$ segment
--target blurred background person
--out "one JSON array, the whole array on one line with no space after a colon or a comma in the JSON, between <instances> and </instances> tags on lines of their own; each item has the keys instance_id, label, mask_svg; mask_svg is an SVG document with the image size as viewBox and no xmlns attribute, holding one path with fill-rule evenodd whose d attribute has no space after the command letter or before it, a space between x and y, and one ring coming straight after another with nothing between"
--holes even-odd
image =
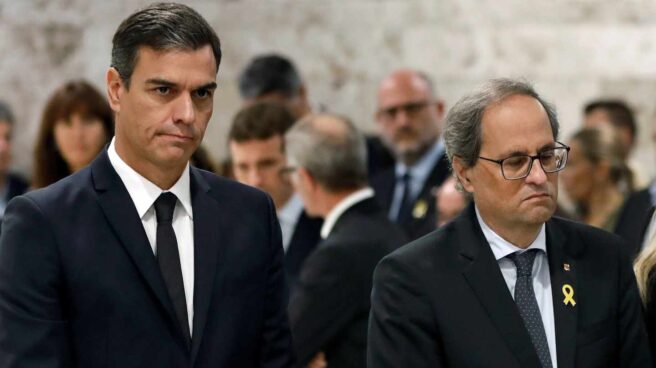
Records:
<instances>
[{"instance_id":1,"label":"blurred background person","mask_svg":"<svg viewBox=\"0 0 656 368\"><path fill-rule=\"evenodd\" d=\"M300 270L304 261L315 248L320 239L319 233L323 220L316 218L310 218L303 208L303 204L299 196L295 195L288 175L283 171L287 163L285 154L284 135L295 122L295 118L283 105L261 102L244 107L235 117L229 133L229 148L234 178L241 183L258 188L268 193L273 198L282 232L283 244L285 252L284 263L290 294L294 292Z\"/></svg>"},{"instance_id":2,"label":"blurred background person","mask_svg":"<svg viewBox=\"0 0 656 368\"><path fill-rule=\"evenodd\" d=\"M279 103L287 107L297 120L308 114L313 110L309 101L307 86L293 62L287 57L279 54L271 53L255 56L243 70L240 74L238 81L240 95L245 104L249 104L260 101L266 101ZM393 156L377 136L366 136L367 156L367 168L370 177L394 164Z\"/></svg>"},{"instance_id":3,"label":"blurred background person","mask_svg":"<svg viewBox=\"0 0 656 368\"><path fill-rule=\"evenodd\" d=\"M207 150L203 145L199 145L192 155L190 159L190 164L200 169L221 175L224 175L219 169L213 158Z\"/></svg>"},{"instance_id":4,"label":"blurred background person","mask_svg":"<svg viewBox=\"0 0 656 368\"><path fill-rule=\"evenodd\" d=\"M438 228L444 225L459 215L469 202L469 199L465 193L457 188L457 179L453 176L451 176L443 182L442 185L437 188L435 195L435 201L437 222L436 227Z\"/></svg>"},{"instance_id":5,"label":"blurred background person","mask_svg":"<svg viewBox=\"0 0 656 368\"><path fill-rule=\"evenodd\" d=\"M20 176L9 171L12 155L12 136L15 123L14 115L11 109L7 103L0 101L0 220L3 216L7 203L15 196L22 194L27 190L28 186L27 182Z\"/></svg>"},{"instance_id":6,"label":"blurred background person","mask_svg":"<svg viewBox=\"0 0 656 368\"><path fill-rule=\"evenodd\" d=\"M299 367L313 367L325 364L331 368L366 367L367 330L373 269L383 257L406 242L403 231L391 223L375 199L373 191L367 184L366 151L364 138L348 119L334 115L320 114L308 116L300 121L286 134L285 141L293 184L303 201L309 214L324 218L321 234L323 240L303 265L297 291L289 303L290 321Z\"/></svg>"},{"instance_id":7,"label":"blurred background person","mask_svg":"<svg viewBox=\"0 0 656 368\"><path fill-rule=\"evenodd\" d=\"M388 213L389 218L403 228L412 240L426 234L434 229L436 223L435 212L435 200L432 196L433 191L450 175L450 167L445 153L444 144L440 136L440 125L444 115L444 102L436 96L432 82L425 74L414 70L403 69L393 72L380 83L377 98L376 120L384 143L393 152L395 159L395 166L380 172L372 178L371 183L382 206Z\"/></svg>"},{"instance_id":8,"label":"blurred background person","mask_svg":"<svg viewBox=\"0 0 656 368\"><path fill-rule=\"evenodd\" d=\"M615 231L620 211L627 196L633 188L632 176L628 167L623 159L620 142L612 126L600 126L596 128L584 128L573 135L567 144L571 147L567 164L569 168L561 173L562 183L565 190L575 206L575 218L585 223L611 232Z\"/></svg>"},{"instance_id":9,"label":"blurred background person","mask_svg":"<svg viewBox=\"0 0 656 368\"><path fill-rule=\"evenodd\" d=\"M656 237L652 233L645 243L644 247L636 259L634 265L634 269L638 286L645 309L645 317L646 325L652 356L656 358L656 264ZM652 218L650 227L653 227L656 222L656 218Z\"/></svg>"},{"instance_id":10,"label":"blurred background person","mask_svg":"<svg viewBox=\"0 0 656 368\"><path fill-rule=\"evenodd\" d=\"M47 186L87 166L111 139L114 133L113 114L105 98L90 84L83 80L69 82L55 90L47 102L43 113L35 148L34 162L33 187L38 188Z\"/></svg>"}]
</instances>

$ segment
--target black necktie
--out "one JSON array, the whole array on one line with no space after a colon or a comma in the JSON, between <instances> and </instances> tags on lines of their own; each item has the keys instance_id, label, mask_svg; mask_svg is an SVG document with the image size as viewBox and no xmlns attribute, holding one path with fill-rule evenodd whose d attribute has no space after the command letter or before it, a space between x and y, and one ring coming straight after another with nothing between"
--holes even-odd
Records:
<instances>
[{"instance_id":1,"label":"black necktie","mask_svg":"<svg viewBox=\"0 0 656 368\"><path fill-rule=\"evenodd\" d=\"M172 192L167 192L160 195L154 204L157 219L156 250L157 258L162 275L166 285L178 319L187 342L189 345L191 340L190 333L186 301L177 242L174 230L172 225L173 213L177 202L177 198Z\"/></svg>"},{"instance_id":2,"label":"black necktie","mask_svg":"<svg viewBox=\"0 0 656 368\"><path fill-rule=\"evenodd\" d=\"M405 223L411 218L411 214L413 202L411 192L410 186L411 180L411 175L407 172L398 178L403 188L403 192L397 218L397 223Z\"/></svg>"},{"instance_id":3,"label":"black necktie","mask_svg":"<svg viewBox=\"0 0 656 368\"><path fill-rule=\"evenodd\" d=\"M533 265L538 249L533 249L520 253L514 253L506 256L515 263L517 271L517 277L515 287L514 296L515 302L526 327L543 368L552 368L551 357L545 331L540 312L535 295L533 287L532 272Z\"/></svg>"}]
</instances>

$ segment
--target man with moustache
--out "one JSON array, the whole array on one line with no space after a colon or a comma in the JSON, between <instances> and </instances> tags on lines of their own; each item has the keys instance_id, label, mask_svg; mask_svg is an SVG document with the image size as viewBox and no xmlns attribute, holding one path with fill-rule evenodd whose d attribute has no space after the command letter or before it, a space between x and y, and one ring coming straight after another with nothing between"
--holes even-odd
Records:
<instances>
[{"instance_id":1,"label":"man with moustache","mask_svg":"<svg viewBox=\"0 0 656 368\"><path fill-rule=\"evenodd\" d=\"M435 213L435 202L432 193L449 175L449 166L445 153L444 144L440 138L440 125L444 112L444 103L436 97L433 85L429 78L421 72L403 69L393 72L381 82L378 92L376 119L384 143L393 152L396 162L394 166L372 177L371 184L380 202L387 211L390 219L400 225L407 233L411 239L415 239L433 230L436 222Z\"/></svg>"},{"instance_id":2,"label":"man with moustache","mask_svg":"<svg viewBox=\"0 0 656 368\"><path fill-rule=\"evenodd\" d=\"M368 366L373 368L400 367L478 367L487 366L512 367L650 367L651 363L639 296L630 261L620 238L592 227L552 217L556 208L558 171L565 168L569 148L557 141L559 127L555 111L527 83L506 79L491 81L460 100L448 113L444 134L447 153L460 186L473 198L473 203L456 219L438 230L403 247L382 260L375 271L369 334Z\"/></svg>"},{"instance_id":3,"label":"man with moustache","mask_svg":"<svg viewBox=\"0 0 656 368\"><path fill-rule=\"evenodd\" d=\"M115 114L115 136L109 146L88 167L44 189L13 199L6 210L0 244L0 365L4 367L149 367L165 368L192 367L288 367L293 364L290 333L286 315L286 298L280 232L272 200L264 193L189 166L189 159L201 141L213 110L213 97L221 54L219 40L214 31L196 11L182 4L158 3L138 11L123 21L114 35L111 65L106 75L109 103Z\"/></svg>"}]
</instances>

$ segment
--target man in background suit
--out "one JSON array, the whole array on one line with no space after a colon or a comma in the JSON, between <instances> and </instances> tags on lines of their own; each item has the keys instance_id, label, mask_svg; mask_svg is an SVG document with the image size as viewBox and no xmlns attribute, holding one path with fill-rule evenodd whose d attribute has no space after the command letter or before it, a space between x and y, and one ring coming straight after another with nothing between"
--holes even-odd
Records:
<instances>
[{"instance_id":1,"label":"man in background suit","mask_svg":"<svg viewBox=\"0 0 656 368\"><path fill-rule=\"evenodd\" d=\"M271 198L261 192L189 166L188 160L201 141L213 109L213 94L221 55L219 39L204 19L194 10L183 5L160 2L135 13L122 22L113 38L112 63L106 75L109 103L115 113L115 138L90 166L49 187L15 198L7 208L0 242L0 365L4 367L195 367L288 367L293 363L287 318L280 232Z\"/></svg>"},{"instance_id":2,"label":"man in background suit","mask_svg":"<svg viewBox=\"0 0 656 368\"><path fill-rule=\"evenodd\" d=\"M286 166L284 135L296 120L285 107L278 104L262 102L245 107L235 117L228 136L233 175L237 181L260 189L268 193L273 199L281 228L283 241L285 270L291 295L293 293L301 267L308 255L313 251L320 239L319 234L323 221L318 218L310 218L305 211L300 197L294 193L288 174L283 170Z\"/></svg>"},{"instance_id":3,"label":"man in background suit","mask_svg":"<svg viewBox=\"0 0 656 368\"><path fill-rule=\"evenodd\" d=\"M0 219L1 219L8 203L13 197L23 194L28 189L28 183L21 177L15 174L9 172L12 156L12 142L15 120L14 115L9 106L4 102L0 101Z\"/></svg>"},{"instance_id":4,"label":"man in background suit","mask_svg":"<svg viewBox=\"0 0 656 368\"><path fill-rule=\"evenodd\" d=\"M537 367L650 367L651 363L639 296L631 264L619 238L595 228L551 217L556 208L558 171L566 167L568 147L557 142L558 124L555 112L527 83L500 78L490 82L460 100L448 113L444 133L447 152L460 185L473 197L473 203L455 220L427 236L403 247L380 262L375 273L369 336L368 363L369 367Z\"/></svg>"},{"instance_id":5,"label":"man in background suit","mask_svg":"<svg viewBox=\"0 0 656 368\"><path fill-rule=\"evenodd\" d=\"M312 108L309 101L307 85L301 76L293 61L283 55L273 53L256 55L241 72L238 81L240 94L246 105L263 101L281 103L290 110L297 120L312 112ZM392 166L394 161L389 151L377 136L366 136L367 152L367 168L370 177L380 171ZM318 110L323 112L321 105Z\"/></svg>"},{"instance_id":6,"label":"man in background suit","mask_svg":"<svg viewBox=\"0 0 656 368\"><path fill-rule=\"evenodd\" d=\"M297 291L290 303L290 320L300 367L313 366L319 361L325 360L330 368L366 367L366 337L373 268L382 257L405 242L404 233L390 222L373 197L373 190L367 186L366 161L366 150L363 137L346 118L323 114L304 118L288 132L285 139L289 161L294 169L293 180L309 214L325 218L321 231L322 241L303 266Z\"/></svg>"},{"instance_id":7,"label":"man in background suit","mask_svg":"<svg viewBox=\"0 0 656 368\"><path fill-rule=\"evenodd\" d=\"M426 234L435 228L435 201L432 192L449 176L449 166L443 143L440 139L440 126L444 111L444 103L436 96L432 82L424 73L406 69L393 72L381 82L378 92L376 119L385 145L393 152L396 162L395 166L380 172L372 178L371 183L380 202L388 213L390 219L398 224L414 239Z\"/></svg>"}]
</instances>

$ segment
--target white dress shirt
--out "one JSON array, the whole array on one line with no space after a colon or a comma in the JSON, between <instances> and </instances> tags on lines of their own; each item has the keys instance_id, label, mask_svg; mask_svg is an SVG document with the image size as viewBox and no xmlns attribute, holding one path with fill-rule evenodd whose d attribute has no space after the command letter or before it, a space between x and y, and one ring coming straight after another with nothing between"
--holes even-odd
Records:
<instances>
[{"instance_id":1,"label":"white dress shirt","mask_svg":"<svg viewBox=\"0 0 656 368\"><path fill-rule=\"evenodd\" d=\"M289 248L294 232L304 207L301 199L298 195L294 194L289 199L285 205L280 210L277 214L281 228L283 245L284 251L287 252Z\"/></svg>"},{"instance_id":2,"label":"white dress shirt","mask_svg":"<svg viewBox=\"0 0 656 368\"><path fill-rule=\"evenodd\" d=\"M156 254L156 240L157 222L155 214L154 203L161 193L168 192L174 193L178 200L174 211L172 224L177 241L188 315L188 321L191 333L193 327L194 263L193 213L191 203L189 163L178 180L169 190L164 191L150 181L139 174L120 158L116 151L113 138L108 150L109 160L124 184L135 206L154 254Z\"/></svg>"},{"instance_id":3,"label":"white dress shirt","mask_svg":"<svg viewBox=\"0 0 656 368\"><path fill-rule=\"evenodd\" d=\"M501 271L510 293L514 297L514 293L517 276L515 264L506 256L518 252L524 252L529 249L539 249L534 262L532 271L533 287L544 327L549 348L553 368L557 368L555 324L552 293L548 259L546 252L546 238L545 225L543 224L537 237L529 247L525 249L520 248L507 241L496 233L483 221L477 208L476 209L476 215L484 235L489 244Z\"/></svg>"},{"instance_id":4,"label":"white dress shirt","mask_svg":"<svg viewBox=\"0 0 656 368\"><path fill-rule=\"evenodd\" d=\"M321 239L326 239L329 235L341 215L354 205L364 200L374 196L374 191L369 187L367 187L354 192L343 199L335 206L331 210L325 218L320 233Z\"/></svg>"}]
</instances>

